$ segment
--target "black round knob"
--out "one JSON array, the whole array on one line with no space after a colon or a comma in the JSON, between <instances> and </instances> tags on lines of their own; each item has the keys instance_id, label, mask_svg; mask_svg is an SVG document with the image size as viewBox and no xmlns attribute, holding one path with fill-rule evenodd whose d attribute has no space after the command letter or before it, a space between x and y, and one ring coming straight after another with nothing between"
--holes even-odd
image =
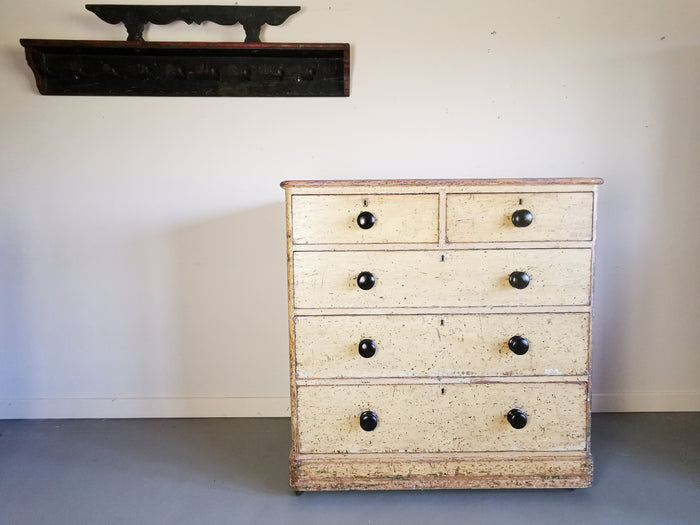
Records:
<instances>
[{"instance_id":1,"label":"black round knob","mask_svg":"<svg viewBox=\"0 0 700 525\"><path fill-rule=\"evenodd\" d=\"M511 218L513 225L517 227L526 227L530 225L533 220L533 216L531 212L525 209L521 209L514 212Z\"/></svg>"},{"instance_id":2,"label":"black round knob","mask_svg":"<svg viewBox=\"0 0 700 525\"><path fill-rule=\"evenodd\" d=\"M510 350L514 353L518 355L522 355L528 352L529 348L529 341L525 337L519 336L513 336L508 342L508 346Z\"/></svg>"},{"instance_id":3,"label":"black round knob","mask_svg":"<svg viewBox=\"0 0 700 525\"><path fill-rule=\"evenodd\" d=\"M364 271L360 273L357 278L357 283L360 288L364 290L370 290L374 286L375 282L375 277L369 272Z\"/></svg>"},{"instance_id":4,"label":"black round knob","mask_svg":"<svg viewBox=\"0 0 700 525\"><path fill-rule=\"evenodd\" d=\"M510 274L509 278L509 282L511 286L517 289L524 289L529 285L530 281L530 276L525 272L519 271L515 271Z\"/></svg>"},{"instance_id":5,"label":"black round knob","mask_svg":"<svg viewBox=\"0 0 700 525\"><path fill-rule=\"evenodd\" d=\"M374 412L370 411L364 411L360 416L360 424L361 428L365 431L373 431L377 426L378 420L377 416Z\"/></svg>"},{"instance_id":6,"label":"black round knob","mask_svg":"<svg viewBox=\"0 0 700 525\"><path fill-rule=\"evenodd\" d=\"M507 419L511 426L516 429L521 429L525 427L527 423L527 418L526 414L519 409L511 409L507 415Z\"/></svg>"},{"instance_id":7,"label":"black round knob","mask_svg":"<svg viewBox=\"0 0 700 525\"><path fill-rule=\"evenodd\" d=\"M357 218L357 223L360 228L365 229L369 229L376 223L376 217L370 212L366 211L359 214Z\"/></svg>"},{"instance_id":8,"label":"black round knob","mask_svg":"<svg viewBox=\"0 0 700 525\"><path fill-rule=\"evenodd\" d=\"M369 339L363 339L359 344L358 348L359 350L359 354L364 358L370 358L374 356L376 351L376 346L373 340Z\"/></svg>"}]
</instances>

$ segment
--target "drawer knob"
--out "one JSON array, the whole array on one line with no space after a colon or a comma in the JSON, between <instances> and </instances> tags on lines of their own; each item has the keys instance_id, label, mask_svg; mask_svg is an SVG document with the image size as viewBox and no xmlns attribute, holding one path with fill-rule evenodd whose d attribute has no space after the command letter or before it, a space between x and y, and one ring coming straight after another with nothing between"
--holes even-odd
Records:
<instances>
[{"instance_id":1,"label":"drawer knob","mask_svg":"<svg viewBox=\"0 0 700 525\"><path fill-rule=\"evenodd\" d=\"M365 211L358 215L357 219L357 223L360 228L365 229L370 229L376 223L376 218L371 212Z\"/></svg>"},{"instance_id":2,"label":"drawer knob","mask_svg":"<svg viewBox=\"0 0 700 525\"><path fill-rule=\"evenodd\" d=\"M377 426L378 421L376 413L369 411L364 411L360 416L360 425L363 430L368 432L374 430Z\"/></svg>"},{"instance_id":3,"label":"drawer knob","mask_svg":"<svg viewBox=\"0 0 700 525\"><path fill-rule=\"evenodd\" d=\"M513 336L508 342L508 346L510 350L514 353L518 355L523 355L528 352L529 348L529 341L525 337L519 336Z\"/></svg>"},{"instance_id":4,"label":"drawer knob","mask_svg":"<svg viewBox=\"0 0 700 525\"><path fill-rule=\"evenodd\" d=\"M515 271L510 274L509 278L509 282L511 286L517 289L524 289L529 285L530 281L530 276L525 272L519 271Z\"/></svg>"},{"instance_id":5,"label":"drawer knob","mask_svg":"<svg viewBox=\"0 0 700 525\"><path fill-rule=\"evenodd\" d=\"M364 271L360 273L357 278L357 283L359 287L363 290L370 290L375 284L375 277L369 272Z\"/></svg>"},{"instance_id":6,"label":"drawer knob","mask_svg":"<svg viewBox=\"0 0 700 525\"><path fill-rule=\"evenodd\" d=\"M512 222L515 227L526 227L530 225L533 220L533 216L531 212L525 209L521 209L514 212L511 218Z\"/></svg>"},{"instance_id":7,"label":"drawer knob","mask_svg":"<svg viewBox=\"0 0 700 525\"><path fill-rule=\"evenodd\" d=\"M374 356L376 351L376 346L373 340L369 339L363 339L359 344L359 354L364 358L370 358Z\"/></svg>"},{"instance_id":8,"label":"drawer knob","mask_svg":"<svg viewBox=\"0 0 700 525\"><path fill-rule=\"evenodd\" d=\"M521 429L525 427L527 423L527 418L526 414L519 409L513 409L508 412L507 416L507 420L514 429Z\"/></svg>"}]
</instances>

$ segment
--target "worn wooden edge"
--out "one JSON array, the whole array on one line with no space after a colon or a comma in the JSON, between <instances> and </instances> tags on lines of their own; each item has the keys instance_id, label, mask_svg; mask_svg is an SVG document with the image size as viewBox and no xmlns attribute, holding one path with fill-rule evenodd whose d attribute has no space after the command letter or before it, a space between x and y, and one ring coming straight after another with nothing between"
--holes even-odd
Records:
<instances>
[{"instance_id":1,"label":"worn wooden edge","mask_svg":"<svg viewBox=\"0 0 700 525\"><path fill-rule=\"evenodd\" d=\"M482 476L472 477L448 475L410 475L406 477L364 477L350 477L327 479L318 479L307 476L301 476L289 484L293 489L300 492L309 491L387 490L422 490L467 489L540 489L587 488L593 486L592 474L585 473L577 475L557 476Z\"/></svg>"},{"instance_id":2,"label":"worn wooden edge","mask_svg":"<svg viewBox=\"0 0 700 525\"><path fill-rule=\"evenodd\" d=\"M553 193L590 193L595 186L588 184L534 184L468 185L450 184L445 186L423 185L417 186L413 185L371 186L289 186L285 188L292 191L294 195L323 195L327 196L344 195L367 196L394 194L398 195L420 193L438 193L442 191L447 195L470 194L503 194L536 193L540 194Z\"/></svg>"},{"instance_id":3,"label":"worn wooden edge","mask_svg":"<svg viewBox=\"0 0 700 525\"><path fill-rule=\"evenodd\" d=\"M294 308L293 311L295 316L359 315L365 314L388 315L451 315L515 313L525 314L530 313L588 313L592 310L589 305L555 305L553 306L532 306L528 307L516 306L500 306L446 307L387 307L365 308Z\"/></svg>"},{"instance_id":4,"label":"worn wooden edge","mask_svg":"<svg viewBox=\"0 0 700 525\"><path fill-rule=\"evenodd\" d=\"M230 42L198 42L176 41L126 41L102 40L40 39L20 38L20 44L24 47L30 47L50 50L55 48L98 49L150 49L154 50L161 49L246 50L302 50L306 49L314 51L324 50L331 51L342 51L349 53L350 47L349 43L274 43L270 42L256 43Z\"/></svg>"},{"instance_id":5,"label":"worn wooden edge","mask_svg":"<svg viewBox=\"0 0 700 525\"><path fill-rule=\"evenodd\" d=\"M590 453L520 453L400 454L297 455L293 449L289 459L290 475L290 486L298 491L383 490L519 488L585 488L593 485L593 462Z\"/></svg>"},{"instance_id":6,"label":"worn wooden edge","mask_svg":"<svg viewBox=\"0 0 700 525\"><path fill-rule=\"evenodd\" d=\"M293 452L298 450L297 388L296 379L297 373L296 366L296 329L294 305L294 290L293 281L294 277L293 266L293 248L291 235L291 226L292 216L291 197L290 193L286 190L285 207L286 223L287 265L288 322L289 338L289 366L290 388L290 414Z\"/></svg>"},{"instance_id":7,"label":"worn wooden edge","mask_svg":"<svg viewBox=\"0 0 700 525\"><path fill-rule=\"evenodd\" d=\"M520 383L588 383L588 375L510 375L492 376L475 374L468 376L463 375L419 376L384 376L362 377L315 377L301 378L297 376L296 382L298 386L341 386L346 385L350 386L369 385L426 385L475 384Z\"/></svg>"},{"instance_id":8,"label":"worn wooden edge","mask_svg":"<svg viewBox=\"0 0 700 525\"><path fill-rule=\"evenodd\" d=\"M446 247L447 241L447 206L446 208L447 200L447 192L446 188L438 188L438 247L442 248Z\"/></svg>"},{"instance_id":9,"label":"worn wooden edge","mask_svg":"<svg viewBox=\"0 0 700 525\"><path fill-rule=\"evenodd\" d=\"M455 242L433 243L412 243L408 242L380 243L315 243L293 244L294 251L406 251L412 250L423 251L433 250L438 252L448 250L482 250L487 249L491 250L510 249L563 249L592 248L591 240L585 241L552 240L554 241L509 241L487 242Z\"/></svg>"},{"instance_id":10,"label":"worn wooden edge","mask_svg":"<svg viewBox=\"0 0 700 525\"><path fill-rule=\"evenodd\" d=\"M592 349L593 311L593 304L595 292L595 277L594 279L596 260L596 250L595 246L597 237L598 188L596 187L593 192L592 225L590 286L589 298L590 296L591 314L589 317L588 342L588 360L587 364L588 376L588 383L586 405L587 426L586 445L587 450L590 450L591 445L592 423L592 370L591 361Z\"/></svg>"},{"instance_id":11,"label":"worn wooden edge","mask_svg":"<svg viewBox=\"0 0 700 525\"><path fill-rule=\"evenodd\" d=\"M599 178L501 178L497 179L384 179L354 180L288 180L280 183L280 187L317 187L362 186L384 187L399 186L445 186L456 185L460 186L507 185L596 185L603 184L603 179Z\"/></svg>"}]
</instances>

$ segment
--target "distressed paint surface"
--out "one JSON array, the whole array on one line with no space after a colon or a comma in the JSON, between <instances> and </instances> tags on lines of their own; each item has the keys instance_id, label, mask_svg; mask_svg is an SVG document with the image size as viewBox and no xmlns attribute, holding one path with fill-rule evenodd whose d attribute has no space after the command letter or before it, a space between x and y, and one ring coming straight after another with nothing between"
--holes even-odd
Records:
<instances>
[{"instance_id":1,"label":"distressed paint surface","mask_svg":"<svg viewBox=\"0 0 700 525\"><path fill-rule=\"evenodd\" d=\"M482 384L403 385L299 386L297 392L299 424L299 453L426 452L489 451L557 451L584 450L586 446L586 383L513 383L507 384L486 383ZM528 415L527 425L521 429L513 429L506 419L507 411L517 407ZM359 415L366 410L376 412L379 421L375 431L367 432L360 427Z\"/></svg>"},{"instance_id":2,"label":"distressed paint surface","mask_svg":"<svg viewBox=\"0 0 700 525\"><path fill-rule=\"evenodd\" d=\"M446 194L446 234L448 242L506 242L529 241L586 241L592 239L592 225L593 193L522 193L506 194ZM512 216L515 210L526 209L533 214L533 221L528 227L515 227L512 222Z\"/></svg>"},{"instance_id":3,"label":"distressed paint surface","mask_svg":"<svg viewBox=\"0 0 700 525\"><path fill-rule=\"evenodd\" d=\"M518 193L522 192L533 193L541 192L545 193L558 192L586 192L595 191L595 186L583 183L575 184L563 184L559 185L551 184L534 185L530 184L513 182L508 184L496 184L490 185L428 184L430 180L422 180L413 184L399 185L386 185L382 186L367 184L323 186L316 185L302 186L286 186L286 189L296 195L316 195L375 194L379 193L404 194L426 194L438 192L443 193L461 193L465 194L484 193Z\"/></svg>"},{"instance_id":4,"label":"distressed paint surface","mask_svg":"<svg viewBox=\"0 0 700 525\"><path fill-rule=\"evenodd\" d=\"M324 195L312 196L296 195L292 197L292 228L293 242L297 244L344 243L438 243L438 194L418 195L386 195L364 194L362 195ZM371 212L376 218L375 224L367 230L358 227L357 218L361 212Z\"/></svg>"},{"instance_id":5,"label":"distressed paint surface","mask_svg":"<svg viewBox=\"0 0 700 525\"><path fill-rule=\"evenodd\" d=\"M290 485L297 490L488 488L537 488L590 487L593 468L589 450L590 437L589 358L591 264L595 234L595 203L599 179L466 179L452 180L286 181L287 219L292 427L293 448L290 458ZM422 326L450 316L464 320L464 341L479 340L481 327L474 332L474 322L487 316L508 318L513 325L524 315L575 316L589 328L582 337L579 325L566 328L570 336L564 343L551 343L545 363L542 342L531 336L532 370L518 377L517 358L509 369L465 375L439 363L458 356L457 344L447 344L429 357L417 353L415 341L430 341L430 331L411 334L412 324L395 332L391 320L412 317ZM421 193L438 198L437 240L346 240L333 236L317 244L294 243L291 223L300 220L292 208L292 200L299 196L311 198L394 195L412 198ZM481 241L448 239L447 198L483 194L510 199L514 193L538 198L556 194L591 193L592 236L581 239L576 232L555 233L547 239L507 239L507 232L497 229ZM298 260L323 259L330 251L354 259L385 261L385 255L403 253L421 262L427 253L446 256L444 262L458 260L463 270L437 272L430 293L419 293L420 300L406 306L400 279L395 279L393 288L374 286L380 300L359 300L341 286L355 286L353 274L339 287L332 283L338 262L331 257L325 260L320 282L325 295L306 294L299 305L295 300L306 282L308 266L299 274L295 263L302 252L309 252ZM588 252L576 265L567 264L566 258L544 264L569 279L548 297L541 289L522 300L500 304L508 283L495 290L483 284L490 274L476 272L483 267L462 253L491 252L541 254ZM517 453L501 449L504 437L486 424L474 437L463 429L475 409L484 420L484 406L519 403L533 399L538 409L524 409L530 419L524 430L531 432L537 420L538 429ZM355 320L357 327L374 318L387 328L382 345L397 363L355 369L356 360L335 355ZM396 433L380 450L409 450L398 443L414 430L429 451L446 444L448 452L383 452L337 453L360 435L374 434L389 424ZM383 402L377 429L371 433L359 429L359 409L368 409L356 399L369 390L371 401ZM302 435L312 429L326 434L327 453L310 453ZM403 427L391 424L394 412L387 417L386 409L399 406L409 390L422 394L402 408ZM427 375L417 376L413 370L381 375L403 362L423 365ZM446 413L442 407L456 387L463 392ZM533 226L555 212L550 209L536 208ZM476 453L472 442L491 443L492 447ZM421 286L420 274L407 281L410 290ZM461 338L456 331L439 333L449 341ZM339 425L334 433L324 425L324 416ZM474 304L474 290L485 292L482 303ZM429 425L416 424L415 407ZM573 347L585 347L584 369L580 352ZM499 411L500 424L513 431ZM529 287L521 292L534 291L535 275ZM550 421L556 429L545 428L542 421ZM337 307L339 298L348 305ZM418 264L425 278L426 267ZM562 375L569 369L577 375ZM339 414L347 408L353 414Z\"/></svg>"},{"instance_id":6,"label":"distressed paint surface","mask_svg":"<svg viewBox=\"0 0 700 525\"><path fill-rule=\"evenodd\" d=\"M294 256L295 308L345 308L487 306L569 305L588 305L590 296L591 249L549 250L467 250L368 252L295 252ZM511 287L507 279L512 271L526 271L532 280L527 288L521 290ZM361 290L356 283L357 274L364 271L372 272L377 282L371 290Z\"/></svg>"},{"instance_id":7,"label":"distressed paint surface","mask_svg":"<svg viewBox=\"0 0 700 525\"><path fill-rule=\"evenodd\" d=\"M491 191L491 187L497 187L508 188L514 186L527 186L533 191L537 189L544 191L552 191L552 187L565 186L561 191L567 191L566 186L575 186L584 185L589 187L602 184L603 180L599 178L504 178L496 179L480 178L478 179L393 179L337 180L304 180L284 181L279 184L284 188L294 188L296 192L306 188L318 187L339 189L352 188L359 186L378 187L400 187L405 186L432 187L436 186L461 189L468 192L481 191Z\"/></svg>"},{"instance_id":8,"label":"distressed paint surface","mask_svg":"<svg viewBox=\"0 0 700 525\"><path fill-rule=\"evenodd\" d=\"M296 356L297 378L383 377L534 375L587 375L589 314L566 314L535 314L407 315L307 316L296 318ZM531 345L525 355L515 355L508 347L508 340L515 335L525 336ZM363 358L358 352L358 343L364 339L373 339L377 351L371 358Z\"/></svg>"},{"instance_id":9,"label":"distressed paint surface","mask_svg":"<svg viewBox=\"0 0 700 525\"><path fill-rule=\"evenodd\" d=\"M593 465L589 455L585 453L550 453L542 455L505 453L491 454L371 454L338 456L316 455L290 456L291 485L298 490L329 490L418 488L422 489L449 488L500 488L585 487L591 485Z\"/></svg>"}]
</instances>

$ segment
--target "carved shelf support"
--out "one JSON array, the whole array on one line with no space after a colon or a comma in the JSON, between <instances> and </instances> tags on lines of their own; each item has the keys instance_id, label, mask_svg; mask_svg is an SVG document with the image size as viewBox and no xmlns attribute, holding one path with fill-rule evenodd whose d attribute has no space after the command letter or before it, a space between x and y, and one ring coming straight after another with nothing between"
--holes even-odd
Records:
<instances>
[{"instance_id":1,"label":"carved shelf support","mask_svg":"<svg viewBox=\"0 0 700 525\"><path fill-rule=\"evenodd\" d=\"M244 28L246 34L245 43L260 43L260 28L266 24L276 26L282 24L293 14L300 10L300 6L230 6L208 5L120 5L86 4L86 9L96 14L99 18L108 23L113 24L124 23L128 33L127 41L143 41L143 32L147 24L165 25L178 21L183 21L189 24L201 24L208 21L221 25L234 25L240 23Z\"/></svg>"}]
</instances>

